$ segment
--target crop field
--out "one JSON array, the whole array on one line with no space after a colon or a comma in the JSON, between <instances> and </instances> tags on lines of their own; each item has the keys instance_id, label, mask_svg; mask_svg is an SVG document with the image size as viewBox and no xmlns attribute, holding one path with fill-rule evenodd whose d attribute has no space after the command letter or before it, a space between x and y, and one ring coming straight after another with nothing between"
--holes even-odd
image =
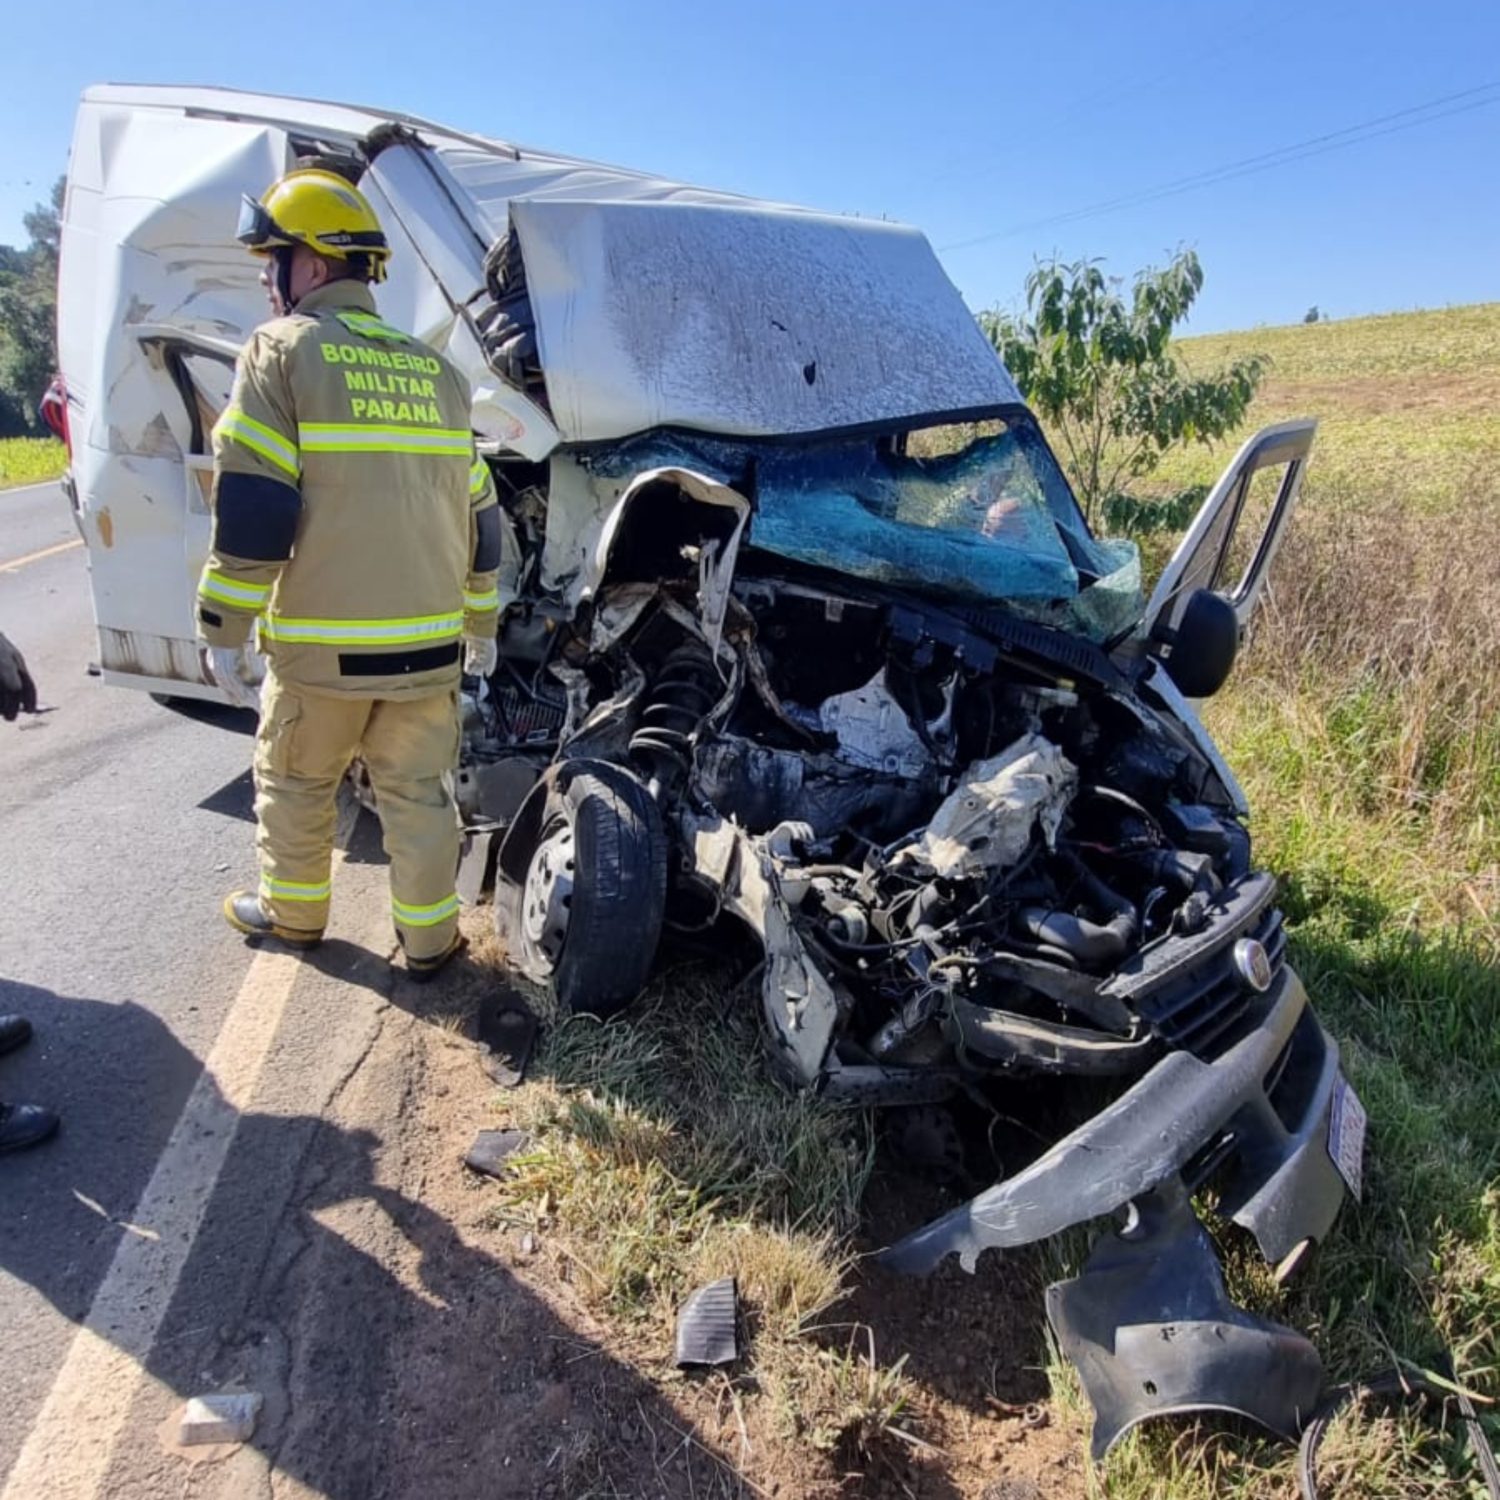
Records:
<instances>
[{"instance_id":1,"label":"crop field","mask_svg":"<svg viewBox=\"0 0 1500 1500\"><path fill-rule=\"evenodd\" d=\"M51 438L0 438L0 490L17 486L38 483L59 477L66 467L66 452L61 442Z\"/></svg>"},{"instance_id":2,"label":"crop field","mask_svg":"<svg viewBox=\"0 0 1500 1500\"><path fill-rule=\"evenodd\" d=\"M1254 635L1228 688L1208 709L1210 724L1249 793L1260 860L1281 876L1296 962L1372 1119L1364 1193L1289 1286L1278 1287L1232 1228L1219 1234L1234 1297L1313 1336L1333 1382L1400 1369L1451 1370L1484 1411L1500 1389L1500 433L1500 304L1186 340L1190 364L1257 351L1275 362L1246 427L1306 414L1322 422L1300 505ZM727 1457L715 1495L1289 1499L1298 1492L1289 1448L1224 1425L1166 1422L1127 1438L1097 1471L1085 1459L1089 1413L1069 1369L1047 1355L1039 1286L1078 1261L1085 1236L1029 1256L984 1259L974 1279L949 1266L925 1284L880 1277L859 1255L889 1230L890 1199L923 1191L884 1180L875 1122L782 1093L767 1080L755 1037L755 976L728 973L710 957L670 969L644 1002L610 1025L579 1018L549 1029L532 1081L500 1106L501 1119L531 1132L529 1152L485 1202L496 1229L536 1231L556 1252L560 1275L638 1367L662 1379ZM1438 1425L1365 1404L1338 1419L1324 1449L1322 1492L1349 1500L1483 1495L1451 1414ZM751 1355L735 1374L691 1383L670 1367L673 1310L691 1285L735 1274L748 1311ZM1234 447L1173 454L1128 511L1158 563L1175 538L1150 503L1212 481ZM576 1454L567 1493L610 1495L607 1455Z\"/></svg>"}]
</instances>

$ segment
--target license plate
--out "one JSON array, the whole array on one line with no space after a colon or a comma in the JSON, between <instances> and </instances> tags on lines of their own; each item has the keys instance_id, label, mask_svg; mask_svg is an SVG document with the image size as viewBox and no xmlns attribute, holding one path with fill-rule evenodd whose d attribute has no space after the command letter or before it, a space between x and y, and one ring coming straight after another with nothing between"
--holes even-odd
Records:
<instances>
[{"instance_id":1,"label":"license plate","mask_svg":"<svg viewBox=\"0 0 1500 1500\"><path fill-rule=\"evenodd\" d=\"M1367 1115L1354 1090L1340 1072L1335 1082L1329 1122L1328 1151L1334 1163L1356 1201L1361 1198L1364 1148L1367 1126Z\"/></svg>"}]
</instances>

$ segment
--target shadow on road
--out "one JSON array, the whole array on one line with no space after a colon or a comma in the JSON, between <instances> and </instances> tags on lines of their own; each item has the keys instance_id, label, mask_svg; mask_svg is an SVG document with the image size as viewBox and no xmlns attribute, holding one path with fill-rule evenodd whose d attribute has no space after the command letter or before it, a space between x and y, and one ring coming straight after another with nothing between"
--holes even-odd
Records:
<instances>
[{"instance_id":1,"label":"shadow on road","mask_svg":"<svg viewBox=\"0 0 1500 1500\"><path fill-rule=\"evenodd\" d=\"M258 721L257 715L249 710L200 699L152 693L151 700L160 706L187 719L225 729L241 735L252 736L256 733Z\"/></svg>"},{"instance_id":2,"label":"shadow on road","mask_svg":"<svg viewBox=\"0 0 1500 1500\"><path fill-rule=\"evenodd\" d=\"M254 807L255 793L252 772L248 768L196 804L198 810L252 824L256 821Z\"/></svg>"},{"instance_id":3,"label":"shadow on road","mask_svg":"<svg viewBox=\"0 0 1500 1500\"><path fill-rule=\"evenodd\" d=\"M492 1231L493 1251L466 1242L451 1221L394 1184L409 1167L410 1133L385 1138L306 1115L240 1115L228 1155L146 1365L150 1374L182 1398L237 1381L266 1393L266 1406L251 1445L276 1470L329 1500L617 1495L734 1496L748 1492L727 1462L637 1373L561 1320L514 1277L501 1233ZM0 1064L3 1094L52 1103L66 1118L57 1142L0 1161L0 1270L34 1288L73 1324L82 1323L199 1070L197 1060L142 1006L64 997L0 979L0 1010L29 1014L38 1030L34 1053ZM123 1498L181 1488L181 1458L164 1455L155 1436L160 1402L149 1389L138 1399L111 1468L108 1492ZM242 1451L213 1479L195 1481L195 1494L244 1494L249 1455ZM45 1394L45 1385L10 1406L21 1418L3 1440L10 1463Z\"/></svg>"}]
</instances>

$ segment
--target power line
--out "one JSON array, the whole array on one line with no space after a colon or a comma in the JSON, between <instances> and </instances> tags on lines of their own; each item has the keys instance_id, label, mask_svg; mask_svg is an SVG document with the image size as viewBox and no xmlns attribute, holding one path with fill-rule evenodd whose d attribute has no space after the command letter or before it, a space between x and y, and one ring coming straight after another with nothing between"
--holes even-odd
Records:
<instances>
[{"instance_id":1,"label":"power line","mask_svg":"<svg viewBox=\"0 0 1500 1500\"><path fill-rule=\"evenodd\" d=\"M1118 202L1055 216L1008 232L1014 234L1030 229L1085 219L1126 207L1134 207L1286 165L1413 128L1500 102L1500 95L1426 114L1422 118L1377 129L1366 130L1359 135L1306 149L1286 147L1272 159L1236 167L1219 169L1192 181L1145 190Z\"/></svg>"},{"instance_id":2,"label":"power line","mask_svg":"<svg viewBox=\"0 0 1500 1500\"><path fill-rule=\"evenodd\" d=\"M1081 208L939 246L941 252L959 250L1051 226L1065 224L1137 206L1331 152L1500 102L1500 80L1463 90L1331 132Z\"/></svg>"}]
</instances>

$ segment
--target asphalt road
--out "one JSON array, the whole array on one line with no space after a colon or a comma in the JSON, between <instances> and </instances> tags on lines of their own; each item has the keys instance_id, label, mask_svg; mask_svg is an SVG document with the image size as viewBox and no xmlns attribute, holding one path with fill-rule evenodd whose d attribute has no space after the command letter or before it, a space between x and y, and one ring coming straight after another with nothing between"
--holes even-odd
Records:
<instances>
[{"instance_id":1,"label":"asphalt road","mask_svg":"<svg viewBox=\"0 0 1500 1500\"><path fill-rule=\"evenodd\" d=\"M38 1031L30 1047L0 1061L0 1098L50 1103L65 1115L64 1134L52 1145L1 1159L0 1314L15 1378L6 1405L13 1418L0 1433L0 1470L14 1458L27 1414L36 1412L114 1251L111 1224L74 1195L80 1192L111 1214L128 1215L244 973L247 956L215 917L211 893L250 858L245 737L165 711L146 696L107 689L86 672L95 650L84 549L57 484L0 492L0 627L26 655L47 713L3 725L0 737L0 1011L27 1014ZM43 1288L22 1269L44 1258L51 1268Z\"/></svg>"},{"instance_id":2,"label":"asphalt road","mask_svg":"<svg viewBox=\"0 0 1500 1500\"><path fill-rule=\"evenodd\" d=\"M422 990L393 974L385 877L372 818L346 815L329 940L311 961L246 945L218 916L223 892L253 875L249 715L215 710L179 712L89 676L94 641L85 556L58 488L0 492L0 628L25 651L48 712L0 729L0 1011L29 1015L38 1031L30 1046L0 1060L0 1098L48 1103L64 1116L60 1137L31 1151L0 1156L0 1320L6 1353L0 1436L0 1500L133 1500L137 1497L484 1496L536 1493L517 1446L547 1368L501 1352L519 1328L544 1353L578 1342L503 1264L454 1227L470 1187L456 1161L475 1126L493 1123L493 1093L455 1035L450 975ZM239 1449L182 1450L167 1439L184 1398L227 1388L256 1389L266 1400L253 1441ZM535 1468L542 1473L554 1434L537 1432ZM624 1369L607 1383L649 1404Z\"/></svg>"}]
</instances>

